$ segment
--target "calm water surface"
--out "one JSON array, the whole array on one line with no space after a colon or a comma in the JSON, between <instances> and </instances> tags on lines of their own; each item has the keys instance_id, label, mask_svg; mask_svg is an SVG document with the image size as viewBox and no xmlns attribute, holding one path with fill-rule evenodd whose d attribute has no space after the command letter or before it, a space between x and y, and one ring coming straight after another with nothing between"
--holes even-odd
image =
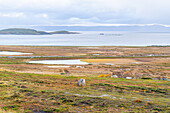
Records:
<instances>
[{"instance_id":1,"label":"calm water surface","mask_svg":"<svg viewBox=\"0 0 170 113\"><path fill-rule=\"evenodd\" d=\"M0 55L30 55L34 53L26 53L18 52L6 51L0 51Z\"/></svg>"},{"instance_id":2,"label":"calm water surface","mask_svg":"<svg viewBox=\"0 0 170 113\"><path fill-rule=\"evenodd\" d=\"M79 32L82 34L66 34L46 35L0 35L0 45L14 45L39 46L139 46L158 45L170 45L170 33L146 33L126 32L103 32L99 31L101 32ZM105 35L100 35L100 34L104 34Z\"/></svg>"},{"instance_id":3,"label":"calm water surface","mask_svg":"<svg viewBox=\"0 0 170 113\"><path fill-rule=\"evenodd\" d=\"M29 63L42 64L62 64L71 65L75 65L80 64L81 65L85 65L89 64L89 63L81 61L82 60L77 59L75 60L45 60L31 61L27 62Z\"/></svg>"}]
</instances>

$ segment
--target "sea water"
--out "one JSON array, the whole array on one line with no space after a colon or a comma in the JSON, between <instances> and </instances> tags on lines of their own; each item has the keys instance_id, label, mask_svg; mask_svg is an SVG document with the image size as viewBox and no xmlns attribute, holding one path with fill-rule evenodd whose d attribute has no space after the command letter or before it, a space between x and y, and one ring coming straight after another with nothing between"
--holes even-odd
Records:
<instances>
[{"instance_id":1,"label":"sea water","mask_svg":"<svg viewBox=\"0 0 170 113\"><path fill-rule=\"evenodd\" d=\"M82 32L80 31L81 34L65 34L45 35L0 35L0 45L16 45L35 46L141 46L160 45L170 45L170 33L149 33L129 32L109 32L103 31L105 32L100 31L96 32ZM101 34L102 32L102 36Z\"/></svg>"}]
</instances>

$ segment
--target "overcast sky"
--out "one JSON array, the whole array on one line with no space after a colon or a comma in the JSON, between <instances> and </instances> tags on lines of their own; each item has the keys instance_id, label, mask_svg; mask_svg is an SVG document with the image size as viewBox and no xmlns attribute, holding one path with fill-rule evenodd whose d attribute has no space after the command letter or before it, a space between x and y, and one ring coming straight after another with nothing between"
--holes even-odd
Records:
<instances>
[{"instance_id":1,"label":"overcast sky","mask_svg":"<svg viewBox=\"0 0 170 113\"><path fill-rule=\"evenodd\" d=\"M0 0L0 26L15 25L100 25L104 25L117 24L115 25L124 24L159 24L170 25L170 0Z\"/></svg>"}]
</instances>

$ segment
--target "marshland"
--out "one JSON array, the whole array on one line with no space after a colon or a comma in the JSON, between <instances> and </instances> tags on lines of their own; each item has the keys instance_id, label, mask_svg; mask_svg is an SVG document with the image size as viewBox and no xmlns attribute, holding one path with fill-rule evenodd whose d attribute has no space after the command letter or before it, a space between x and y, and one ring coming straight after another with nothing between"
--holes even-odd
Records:
<instances>
[{"instance_id":1,"label":"marshland","mask_svg":"<svg viewBox=\"0 0 170 113\"><path fill-rule=\"evenodd\" d=\"M153 46L149 47L111 46L95 46L90 47L84 46L79 46L75 47L71 46L17 46L0 46L0 51L26 53L14 55L6 54L1 55L0 60L0 112L21 112L34 113L38 112L42 113L65 112L118 112L116 113L125 112L160 112L164 113L169 112L169 91L170 85L169 81L170 77L170 46L159 47ZM86 85L82 86L78 86L77 84L80 79L86 79ZM47 61L48 63L42 63L42 61ZM126 78L130 76L130 80ZM26 54L31 53L33 54Z\"/></svg>"}]
</instances>

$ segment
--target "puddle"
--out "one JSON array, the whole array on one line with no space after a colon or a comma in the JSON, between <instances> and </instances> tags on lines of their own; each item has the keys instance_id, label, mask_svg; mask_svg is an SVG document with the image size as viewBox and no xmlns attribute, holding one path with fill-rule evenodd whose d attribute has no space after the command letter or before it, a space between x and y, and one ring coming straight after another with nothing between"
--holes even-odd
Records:
<instances>
[{"instance_id":1,"label":"puddle","mask_svg":"<svg viewBox=\"0 0 170 113\"><path fill-rule=\"evenodd\" d=\"M55 68L68 68L72 66L45 66L43 67Z\"/></svg>"},{"instance_id":2,"label":"puddle","mask_svg":"<svg viewBox=\"0 0 170 113\"><path fill-rule=\"evenodd\" d=\"M70 58L72 56L0 56L0 57L13 58L56 58L54 57L61 58Z\"/></svg>"},{"instance_id":3,"label":"puddle","mask_svg":"<svg viewBox=\"0 0 170 113\"><path fill-rule=\"evenodd\" d=\"M18 52L6 51L0 51L0 55L30 55L34 53L26 53Z\"/></svg>"},{"instance_id":4,"label":"puddle","mask_svg":"<svg viewBox=\"0 0 170 113\"><path fill-rule=\"evenodd\" d=\"M150 54L145 56L167 56L169 55L165 55L157 54Z\"/></svg>"},{"instance_id":5,"label":"puddle","mask_svg":"<svg viewBox=\"0 0 170 113\"><path fill-rule=\"evenodd\" d=\"M74 66L77 68L84 68L84 66Z\"/></svg>"},{"instance_id":6,"label":"puddle","mask_svg":"<svg viewBox=\"0 0 170 113\"><path fill-rule=\"evenodd\" d=\"M101 54L92 54L97 56Z\"/></svg>"},{"instance_id":7,"label":"puddle","mask_svg":"<svg viewBox=\"0 0 170 113\"><path fill-rule=\"evenodd\" d=\"M109 63L105 63L105 65L113 65L115 64Z\"/></svg>"},{"instance_id":8,"label":"puddle","mask_svg":"<svg viewBox=\"0 0 170 113\"><path fill-rule=\"evenodd\" d=\"M126 77L126 79L134 79L131 77Z\"/></svg>"},{"instance_id":9,"label":"puddle","mask_svg":"<svg viewBox=\"0 0 170 113\"><path fill-rule=\"evenodd\" d=\"M31 61L27 62L30 63L43 64L59 64L72 65L78 65L76 64L81 65L85 65L89 64L89 63L81 61L82 60L40 60L38 61Z\"/></svg>"},{"instance_id":10,"label":"puddle","mask_svg":"<svg viewBox=\"0 0 170 113\"><path fill-rule=\"evenodd\" d=\"M140 62L133 62L133 64L140 64Z\"/></svg>"}]
</instances>

